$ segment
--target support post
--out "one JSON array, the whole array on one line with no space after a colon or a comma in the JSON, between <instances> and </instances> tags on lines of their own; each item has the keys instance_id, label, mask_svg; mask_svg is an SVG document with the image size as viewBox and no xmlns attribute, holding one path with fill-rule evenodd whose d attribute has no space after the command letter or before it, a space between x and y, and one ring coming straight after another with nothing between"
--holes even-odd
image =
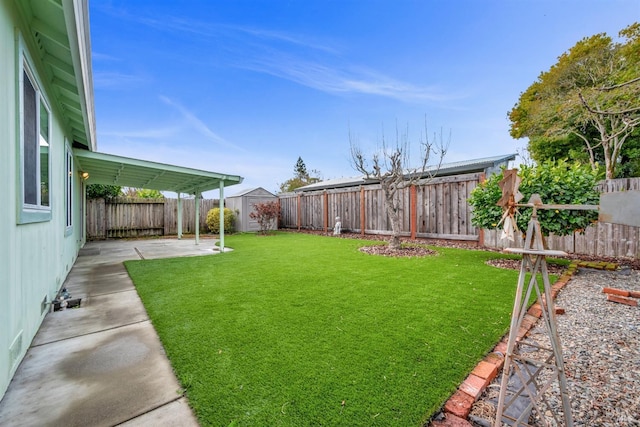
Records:
<instances>
[{"instance_id":1,"label":"support post","mask_svg":"<svg viewBox=\"0 0 640 427\"><path fill-rule=\"evenodd\" d=\"M82 213L81 218L82 216L81 222L82 226L81 239L82 239L81 246L85 245L87 241L87 187L83 180L81 180L82 193L81 208ZM106 231L106 227L104 227L105 233Z\"/></svg>"},{"instance_id":2,"label":"support post","mask_svg":"<svg viewBox=\"0 0 640 427\"><path fill-rule=\"evenodd\" d=\"M414 240L416 239L417 229L416 231L417 225L417 193L415 185L411 185L410 190L410 231L411 239Z\"/></svg>"},{"instance_id":3,"label":"support post","mask_svg":"<svg viewBox=\"0 0 640 427\"><path fill-rule=\"evenodd\" d=\"M200 199L201 195L200 191L196 191L195 196L195 244L197 245L199 244L200 216Z\"/></svg>"},{"instance_id":4,"label":"support post","mask_svg":"<svg viewBox=\"0 0 640 427\"><path fill-rule=\"evenodd\" d=\"M220 223L219 240L220 253L224 253L224 207L225 206L224 199L224 182L220 180L219 189L219 210L220 214L219 219Z\"/></svg>"},{"instance_id":5,"label":"support post","mask_svg":"<svg viewBox=\"0 0 640 427\"><path fill-rule=\"evenodd\" d=\"M182 239L183 230L182 209L182 203L181 194L179 191L177 194L177 236L179 240Z\"/></svg>"}]
</instances>

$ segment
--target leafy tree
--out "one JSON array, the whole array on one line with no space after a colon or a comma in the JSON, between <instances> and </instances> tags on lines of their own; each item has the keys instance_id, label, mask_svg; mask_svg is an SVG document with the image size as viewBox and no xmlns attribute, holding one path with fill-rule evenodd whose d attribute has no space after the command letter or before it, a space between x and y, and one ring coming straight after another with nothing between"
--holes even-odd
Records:
<instances>
[{"instance_id":1,"label":"leafy tree","mask_svg":"<svg viewBox=\"0 0 640 427\"><path fill-rule=\"evenodd\" d=\"M389 247L398 250L401 246L400 236L401 230L400 214L401 210L400 199L401 190L422 180L428 180L437 172L448 149L449 141L445 144L441 132L439 143L436 144L435 134L432 141L428 140L425 122L425 140L420 142L420 156L417 167L412 165L411 146L408 135L408 125L406 131L401 134L396 123L396 137L394 146L388 146L383 133L381 146L369 159L362 151L358 143L350 133L349 136L352 165L357 171L365 175L367 179L372 179L380 183L384 197L385 209L391 224L392 232L389 242ZM438 155L437 168L427 170L432 155Z\"/></svg>"},{"instance_id":2,"label":"leafy tree","mask_svg":"<svg viewBox=\"0 0 640 427\"><path fill-rule=\"evenodd\" d=\"M529 150L535 160L558 159L564 151L564 156L589 163L595 171L599 163L604 164L606 179L625 173L634 173L638 167L620 168L618 164L632 158L637 149L639 135L636 130L640 125L640 24L635 23L618 33L625 43L615 42L604 33L585 38L558 58L558 62L545 72L521 95L518 102L508 114L511 124L510 134L515 138L529 137ZM627 141L631 147L623 148Z\"/></svg>"},{"instance_id":3,"label":"leafy tree","mask_svg":"<svg viewBox=\"0 0 640 427\"><path fill-rule=\"evenodd\" d=\"M280 215L279 205L277 201L256 203L253 208L254 210L248 215L252 219L257 220L260 226L260 230L261 234L267 234L277 222Z\"/></svg>"},{"instance_id":4,"label":"leafy tree","mask_svg":"<svg viewBox=\"0 0 640 427\"><path fill-rule=\"evenodd\" d=\"M156 199L163 199L164 195L160 191L151 189L144 189L128 187L124 193L125 196L129 198L135 198Z\"/></svg>"},{"instance_id":5,"label":"leafy tree","mask_svg":"<svg viewBox=\"0 0 640 427\"><path fill-rule=\"evenodd\" d=\"M543 202L549 204L586 204L597 205L599 201L599 192L595 189L598 178L597 174L588 165L563 161L553 162L548 161L535 166L523 166L519 174L522 179L519 189L520 193L524 196L522 202L528 201L532 194L539 194ZM477 227L491 229L497 228L500 222L503 211L501 207L496 205L502 194L501 190L498 184L502 178L502 174L495 174L472 191L469 202L473 210L472 224ZM539 209L538 218L544 235L551 233L560 236L583 230L593 222L597 220L597 211L563 210L553 210ZM526 230L531 214L531 208L519 208L516 217L518 228L522 231Z\"/></svg>"},{"instance_id":6,"label":"leafy tree","mask_svg":"<svg viewBox=\"0 0 640 427\"><path fill-rule=\"evenodd\" d=\"M206 223L209 229L212 233L217 234L220 232L220 208L214 208L208 211L206 219ZM224 208L224 228L225 232L233 233L236 218L235 214L232 210L228 208Z\"/></svg>"},{"instance_id":7,"label":"leafy tree","mask_svg":"<svg viewBox=\"0 0 640 427\"><path fill-rule=\"evenodd\" d=\"M87 186L86 193L87 199L93 199L100 198L109 199L123 195L122 194L122 187L120 186L97 184L91 184Z\"/></svg>"},{"instance_id":8,"label":"leafy tree","mask_svg":"<svg viewBox=\"0 0 640 427\"><path fill-rule=\"evenodd\" d=\"M280 185L280 192L291 192L298 188L321 181L320 172L313 169L310 175L308 172L305 164L301 157L299 157L294 167L294 176Z\"/></svg>"}]
</instances>

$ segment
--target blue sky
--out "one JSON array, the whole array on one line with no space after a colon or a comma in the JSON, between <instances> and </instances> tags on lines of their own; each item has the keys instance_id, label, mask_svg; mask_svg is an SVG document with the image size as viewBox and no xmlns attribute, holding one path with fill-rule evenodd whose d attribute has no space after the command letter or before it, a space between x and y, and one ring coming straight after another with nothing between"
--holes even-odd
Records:
<instances>
[{"instance_id":1,"label":"blue sky","mask_svg":"<svg viewBox=\"0 0 640 427\"><path fill-rule=\"evenodd\" d=\"M290 178L299 155L309 170L318 170L324 179L358 175L349 162L349 131L355 135L364 151L373 154L383 134L394 140L395 125L409 129L409 139L416 145L424 135L425 117L430 139L441 129L452 138L445 163L511 153L527 144L510 138L507 114L523 91L564 52L584 37L603 32L615 37L619 30L640 19L640 0L570 0L366 1L333 0L191 1L124 1L90 0L94 82L99 151L160 162L244 176L243 184L228 188L225 195L260 186L275 193L281 183Z\"/></svg>"}]
</instances>

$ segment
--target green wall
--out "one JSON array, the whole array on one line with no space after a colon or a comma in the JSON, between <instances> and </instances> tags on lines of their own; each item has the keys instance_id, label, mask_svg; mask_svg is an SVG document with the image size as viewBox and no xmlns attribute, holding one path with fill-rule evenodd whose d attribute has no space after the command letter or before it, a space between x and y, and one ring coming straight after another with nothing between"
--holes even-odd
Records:
<instances>
[{"instance_id":1,"label":"green wall","mask_svg":"<svg viewBox=\"0 0 640 427\"><path fill-rule=\"evenodd\" d=\"M47 311L42 309L42 302L45 297L49 301L56 296L75 260L82 242L80 208L82 189L78 172L72 174L74 182L73 211L73 226L70 233L66 228L65 189L66 184L65 151L65 137L67 133L58 104L50 87L46 84L51 78L36 59L30 66L42 84L41 89L51 108L51 179L50 190L52 215L49 221L17 225L20 163L18 79L19 65L22 60L18 49L20 39L32 58L36 58L29 31L19 18L13 1L0 0L0 182L2 186L0 193L0 300L3 304L0 313L0 398L4 394L14 373L25 354Z\"/></svg>"}]
</instances>

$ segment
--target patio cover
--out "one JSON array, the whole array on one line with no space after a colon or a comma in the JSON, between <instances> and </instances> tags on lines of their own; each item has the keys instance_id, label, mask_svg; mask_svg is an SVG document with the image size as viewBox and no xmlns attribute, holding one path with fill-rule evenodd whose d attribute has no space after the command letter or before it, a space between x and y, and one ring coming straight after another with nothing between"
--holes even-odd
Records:
<instances>
[{"instance_id":1,"label":"patio cover","mask_svg":"<svg viewBox=\"0 0 640 427\"><path fill-rule=\"evenodd\" d=\"M196 224L199 223L199 197L202 192L212 190L220 190L220 201L223 206L224 194L224 187L241 183L243 178L236 175L231 175L130 158L76 148L74 148L74 157L80 171L88 174L84 182L88 184L94 184L113 185L176 192L178 196L178 237L182 237L182 207L180 193L192 194L196 196ZM220 248L224 251L224 231L221 226L220 235ZM199 230L196 226L196 245L199 241ZM220 225L224 224L222 209Z\"/></svg>"},{"instance_id":2,"label":"patio cover","mask_svg":"<svg viewBox=\"0 0 640 427\"><path fill-rule=\"evenodd\" d=\"M162 191L172 191L178 193L196 194L206 191L219 189L221 185L228 186L241 183L243 178L239 176L207 171L172 165L136 159L85 150L76 148L74 151L75 159L80 170L89 174L85 184L101 184L150 189Z\"/></svg>"}]
</instances>

